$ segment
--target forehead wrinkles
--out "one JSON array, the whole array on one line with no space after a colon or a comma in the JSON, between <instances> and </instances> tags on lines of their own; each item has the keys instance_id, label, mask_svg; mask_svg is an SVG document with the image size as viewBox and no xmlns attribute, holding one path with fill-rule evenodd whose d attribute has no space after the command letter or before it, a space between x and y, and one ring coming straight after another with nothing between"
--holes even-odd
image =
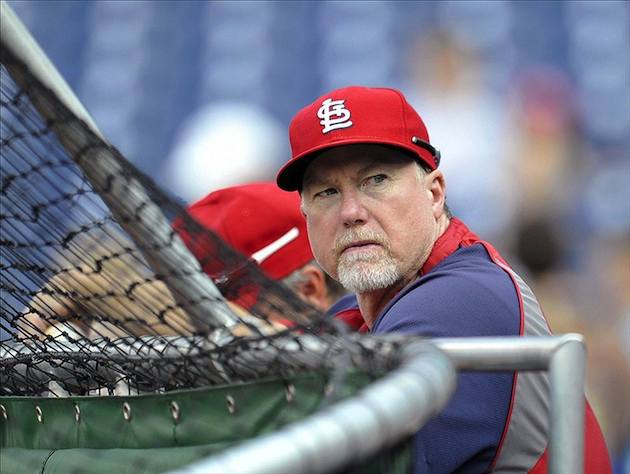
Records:
<instances>
[{"instance_id":1,"label":"forehead wrinkles","mask_svg":"<svg viewBox=\"0 0 630 474\"><path fill-rule=\"evenodd\" d=\"M365 174L374 169L387 169L400 164L399 160L386 157L376 156L347 156L347 154L339 154L341 155L321 156L312 162L307 169L304 176L304 187L311 185L327 183L334 183L345 177L352 178L357 178Z\"/></svg>"},{"instance_id":2,"label":"forehead wrinkles","mask_svg":"<svg viewBox=\"0 0 630 474\"><path fill-rule=\"evenodd\" d=\"M306 169L304 177L304 186L311 184L334 180L335 178L347 173L352 164L359 160L355 157L351 157L331 153L324 153L312 161Z\"/></svg>"}]
</instances>

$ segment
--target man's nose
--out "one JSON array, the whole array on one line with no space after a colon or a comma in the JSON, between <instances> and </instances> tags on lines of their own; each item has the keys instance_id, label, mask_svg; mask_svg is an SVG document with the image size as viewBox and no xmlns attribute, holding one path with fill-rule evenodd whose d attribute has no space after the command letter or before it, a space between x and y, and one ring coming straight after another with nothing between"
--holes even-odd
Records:
<instances>
[{"instance_id":1,"label":"man's nose","mask_svg":"<svg viewBox=\"0 0 630 474\"><path fill-rule=\"evenodd\" d=\"M341 203L341 215L343 223L346 227L350 227L362 224L366 222L368 218L368 212L357 193L344 193Z\"/></svg>"}]
</instances>

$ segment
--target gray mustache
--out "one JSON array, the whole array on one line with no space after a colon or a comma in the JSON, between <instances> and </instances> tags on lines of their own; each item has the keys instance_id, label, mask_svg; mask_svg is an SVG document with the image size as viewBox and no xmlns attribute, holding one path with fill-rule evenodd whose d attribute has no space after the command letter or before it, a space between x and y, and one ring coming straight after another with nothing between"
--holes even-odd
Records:
<instances>
[{"instance_id":1,"label":"gray mustache","mask_svg":"<svg viewBox=\"0 0 630 474\"><path fill-rule=\"evenodd\" d=\"M356 230L347 233L339 237L335 242L335 246L334 248L337 255L341 253L347 247L357 242L364 241L371 241L377 243L389 251L389 246L385 238L377 233L366 229L358 231Z\"/></svg>"}]
</instances>

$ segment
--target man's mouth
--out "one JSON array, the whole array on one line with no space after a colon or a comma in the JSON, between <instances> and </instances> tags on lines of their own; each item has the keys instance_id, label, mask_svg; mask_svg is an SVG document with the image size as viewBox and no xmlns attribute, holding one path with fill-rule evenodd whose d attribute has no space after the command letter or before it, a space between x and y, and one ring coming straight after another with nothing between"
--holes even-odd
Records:
<instances>
[{"instance_id":1,"label":"man's mouth","mask_svg":"<svg viewBox=\"0 0 630 474\"><path fill-rule=\"evenodd\" d=\"M373 241L358 241L360 242L355 242L351 244L344 247L341 254L346 254L368 250L370 250L381 247L380 243Z\"/></svg>"}]
</instances>

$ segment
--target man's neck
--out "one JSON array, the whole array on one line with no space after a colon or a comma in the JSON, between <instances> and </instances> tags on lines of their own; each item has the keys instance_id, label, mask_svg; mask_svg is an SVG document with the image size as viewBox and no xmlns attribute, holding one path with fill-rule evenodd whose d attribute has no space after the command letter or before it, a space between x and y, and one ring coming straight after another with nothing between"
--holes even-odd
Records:
<instances>
[{"instance_id":1,"label":"man's neck","mask_svg":"<svg viewBox=\"0 0 630 474\"><path fill-rule=\"evenodd\" d=\"M414 267L415 269L395 284L387 288L375 290L369 292L357 294L357 300L361 314L367 326L371 329L377 318L386 305L391 301L402 288L416 279L420 270L429 256L437 239L445 232L448 227L450 221L444 214L438 223L432 244L427 250L426 254L422 256Z\"/></svg>"},{"instance_id":2,"label":"man's neck","mask_svg":"<svg viewBox=\"0 0 630 474\"><path fill-rule=\"evenodd\" d=\"M357 294L357 300L361 314L367 326L371 329L376 319L387 304L406 284L399 284L387 288L359 294Z\"/></svg>"}]
</instances>

